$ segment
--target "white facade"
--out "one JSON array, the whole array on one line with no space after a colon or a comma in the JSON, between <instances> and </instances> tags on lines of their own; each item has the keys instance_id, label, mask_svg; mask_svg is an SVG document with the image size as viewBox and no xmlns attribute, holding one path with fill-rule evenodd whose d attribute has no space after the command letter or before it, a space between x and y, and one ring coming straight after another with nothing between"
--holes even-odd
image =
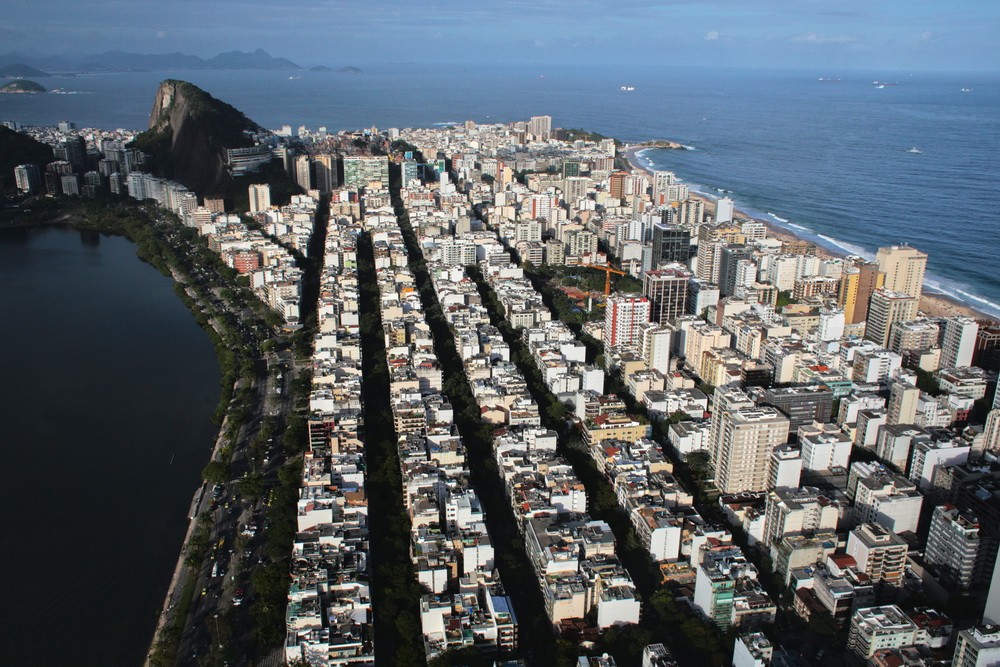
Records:
<instances>
[{"instance_id":1,"label":"white facade","mask_svg":"<svg viewBox=\"0 0 1000 667\"><path fill-rule=\"evenodd\" d=\"M965 317L955 317L948 319L945 323L941 357L941 366L945 368L971 366L974 349L979 326L975 320Z\"/></svg>"}]
</instances>

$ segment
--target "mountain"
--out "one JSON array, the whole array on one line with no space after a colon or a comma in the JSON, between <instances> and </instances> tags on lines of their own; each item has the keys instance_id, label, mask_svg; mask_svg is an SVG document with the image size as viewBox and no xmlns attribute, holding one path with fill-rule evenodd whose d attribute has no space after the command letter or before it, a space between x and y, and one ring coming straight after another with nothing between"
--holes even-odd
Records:
<instances>
[{"instance_id":1,"label":"mountain","mask_svg":"<svg viewBox=\"0 0 1000 667\"><path fill-rule=\"evenodd\" d=\"M229 177L225 162L226 149L253 146L255 141L246 133L262 132L263 128L232 106L213 97L203 90L188 82L170 79L164 81L159 85L150 116L148 130L139 135L131 145L150 155L153 173L172 179L201 194L211 193L224 187Z\"/></svg>"},{"instance_id":2,"label":"mountain","mask_svg":"<svg viewBox=\"0 0 1000 667\"><path fill-rule=\"evenodd\" d=\"M352 74L361 74L362 70L356 67L352 66L341 67L338 71L339 73Z\"/></svg>"},{"instance_id":3,"label":"mountain","mask_svg":"<svg viewBox=\"0 0 1000 667\"><path fill-rule=\"evenodd\" d=\"M251 52L235 51L219 54L209 59L177 52L161 54L141 54L114 50L96 54L69 56L35 56L18 53L0 54L0 63L17 63L19 67L28 67L51 71L133 71L235 69L301 69L297 64L284 58L274 58L261 48ZM42 74L11 74L7 76L46 76Z\"/></svg>"},{"instance_id":4,"label":"mountain","mask_svg":"<svg viewBox=\"0 0 1000 667\"><path fill-rule=\"evenodd\" d=\"M43 93L48 91L45 88L36 82L24 79L19 79L0 87L0 93L16 93L20 94L29 93Z\"/></svg>"},{"instance_id":5,"label":"mountain","mask_svg":"<svg viewBox=\"0 0 1000 667\"><path fill-rule=\"evenodd\" d=\"M274 58L262 49L258 49L252 52L233 51L220 54L207 61L208 68L216 69L301 69L298 65L284 58Z\"/></svg>"},{"instance_id":6,"label":"mountain","mask_svg":"<svg viewBox=\"0 0 1000 667\"><path fill-rule=\"evenodd\" d=\"M53 160L53 152L51 147L46 144L37 141L31 137L0 126L0 191L13 190L15 182L13 171L17 165L29 163L38 165L40 169Z\"/></svg>"},{"instance_id":7,"label":"mountain","mask_svg":"<svg viewBox=\"0 0 1000 667\"><path fill-rule=\"evenodd\" d=\"M38 78L52 76L48 73L21 63L13 63L0 68L0 77L9 78L19 78L23 77Z\"/></svg>"},{"instance_id":8,"label":"mountain","mask_svg":"<svg viewBox=\"0 0 1000 667\"><path fill-rule=\"evenodd\" d=\"M320 65L309 67L309 71L318 72L331 72L334 70L328 66Z\"/></svg>"}]
</instances>

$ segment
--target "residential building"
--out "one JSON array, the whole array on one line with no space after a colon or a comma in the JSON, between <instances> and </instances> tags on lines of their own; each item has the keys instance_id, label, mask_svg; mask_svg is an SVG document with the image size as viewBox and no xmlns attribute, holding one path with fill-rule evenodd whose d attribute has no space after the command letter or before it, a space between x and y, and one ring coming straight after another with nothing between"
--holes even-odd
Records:
<instances>
[{"instance_id":1,"label":"residential building","mask_svg":"<svg viewBox=\"0 0 1000 667\"><path fill-rule=\"evenodd\" d=\"M953 660L952 667L990 667L1000 664L1000 626L993 624L986 624L963 630L959 632Z\"/></svg>"},{"instance_id":2,"label":"residential building","mask_svg":"<svg viewBox=\"0 0 1000 667\"><path fill-rule=\"evenodd\" d=\"M897 586L901 584L906 565L909 545L895 533L876 523L864 523L850 531L847 542L846 553L855 559L858 568L870 577L874 583L883 582L890 585Z\"/></svg>"},{"instance_id":3,"label":"residential building","mask_svg":"<svg viewBox=\"0 0 1000 667\"><path fill-rule=\"evenodd\" d=\"M371 182L379 181L384 185L389 183L388 170L388 156L347 156L343 158L344 181L343 186L350 189L355 189L366 186Z\"/></svg>"},{"instance_id":4,"label":"residential building","mask_svg":"<svg viewBox=\"0 0 1000 667\"><path fill-rule=\"evenodd\" d=\"M852 617L848 638L847 648L852 657L865 664L877 650L903 647L915 644L919 631L915 623L895 604L878 607L870 607L857 610Z\"/></svg>"},{"instance_id":5,"label":"residential building","mask_svg":"<svg viewBox=\"0 0 1000 667\"><path fill-rule=\"evenodd\" d=\"M877 264L862 261L858 261L852 266L845 267L841 275L838 296L838 307L844 309L845 319L845 324L855 324L865 321L867 317L871 295L877 290L883 288L885 275L879 268Z\"/></svg>"},{"instance_id":6,"label":"residential building","mask_svg":"<svg viewBox=\"0 0 1000 667\"><path fill-rule=\"evenodd\" d=\"M935 507L932 517L924 557L926 563L933 568L943 584L959 592L968 592L975 587L987 585L992 576L997 553L997 529L980 522L977 516L967 511L962 511L949 503Z\"/></svg>"},{"instance_id":7,"label":"residential building","mask_svg":"<svg viewBox=\"0 0 1000 667\"><path fill-rule=\"evenodd\" d=\"M872 293L865 332L865 338L874 342L884 348L888 346L891 328L894 323L912 320L916 317L918 304L918 297L905 292L886 289L879 289Z\"/></svg>"},{"instance_id":8,"label":"residential building","mask_svg":"<svg viewBox=\"0 0 1000 667\"><path fill-rule=\"evenodd\" d=\"M632 345L638 345L641 341L642 326L650 321L650 301L645 297L626 294L614 294L608 298L606 303L603 341L606 351Z\"/></svg>"},{"instance_id":9,"label":"residential building","mask_svg":"<svg viewBox=\"0 0 1000 667\"><path fill-rule=\"evenodd\" d=\"M763 407L759 408L724 411L719 422L718 463L716 470L716 485L722 493L733 493L745 491L762 491L767 489L769 460L773 450L788 440L789 420L774 408Z\"/></svg>"},{"instance_id":10,"label":"residential building","mask_svg":"<svg viewBox=\"0 0 1000 667\"><path fill-rule=\"evenodd\" d=\"M271 206L270 195L270 185L266 184L251 184L248 189L249 193L249 213L254 214L268 210Z\"/></svg>"},{"instance_id":11,"label":"residential building","mask_svg":"<svg viewBox=\"0 0 1000 667\"><path fill-rule=\"evenodd\" d=\"M923 282L927 261L927 254L906 245L879 248L876 258L880 271L885 273L885 288L891 291L903 293L918 299L922 292Z\"/></svg>"}]
</instances>

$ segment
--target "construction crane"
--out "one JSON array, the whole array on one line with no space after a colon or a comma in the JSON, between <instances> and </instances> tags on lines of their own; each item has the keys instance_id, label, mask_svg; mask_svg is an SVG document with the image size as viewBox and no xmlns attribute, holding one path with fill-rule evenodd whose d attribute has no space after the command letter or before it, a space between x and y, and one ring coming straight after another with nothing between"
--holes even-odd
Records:
<instances>
[{"instance_id":1,"label":"construction crane","mask_svg":"<svg viewBox=\"0 0 1000 667\"><path fill-rule=\"evenodd\" d=\"M621 275L623 276L628 274L609 265L602 265L582 264L581 266L585 268L590 268L600 270L606 272L606 277L604 291L606 297L610 295L611 287L611 274Z\"/></svg>"}]
</instances>

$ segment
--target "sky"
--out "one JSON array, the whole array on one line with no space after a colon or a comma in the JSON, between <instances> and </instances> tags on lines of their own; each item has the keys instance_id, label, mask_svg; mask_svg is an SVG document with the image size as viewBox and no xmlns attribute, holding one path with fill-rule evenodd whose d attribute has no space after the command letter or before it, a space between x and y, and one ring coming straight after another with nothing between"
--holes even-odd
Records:
<instances>
[{"instance_id":1,"label":"sky","mask_svg":"<svg viewBox=\"0 0 1000 667\"><path fill-rule=\"evenodd\" d=\"M663 65L789 68L939 70L997 70L1000 65L1000 2L993 0L627 0L618 3L605 0L156 0L0 0L0 53L17 51L48 55L97 53L113 50L153 53L179 52L207 57L226 51L262 49L302 65L344 66L383 63L579 63L630 66Z\"/></svg>"}]
</instances>

